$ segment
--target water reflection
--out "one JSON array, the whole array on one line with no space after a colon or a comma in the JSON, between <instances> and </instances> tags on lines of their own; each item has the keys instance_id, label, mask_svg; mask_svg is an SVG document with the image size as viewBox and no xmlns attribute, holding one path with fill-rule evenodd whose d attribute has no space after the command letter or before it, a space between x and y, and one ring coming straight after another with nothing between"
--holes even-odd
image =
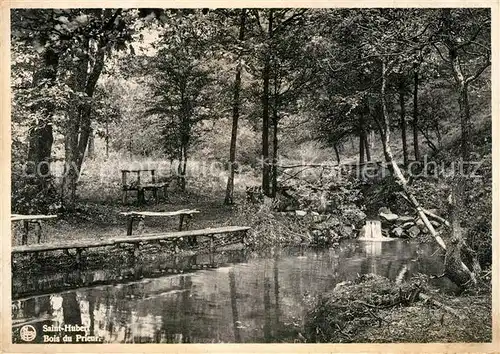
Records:
<instances>
[{"instance_id":1,"label":"water reflection","mask_svg":"<svg viewBox=\"0 0 500 354\"><path fill-rule=\"evenodd\" d=\"M436 249L430 245L419 245L396 241L392 242L346 242L334 249L320 250L288 249L278 250L268 257L245 256L244 263L234 263L216 268L203 268L194 272L139 279L126 283L94 286L53 294L30 296L13 302L13 342L21 342L18 333L21 326L28 323L33 325L40 334L44 325L80 324L86 327L85 333L102 337L106 343L150 343L235 342L292 342L303 341L301 336L302 320L309 297L332 290L338 282L355 279L359 274L374 273L394 279L408 277L417 272L437 274L441 273L442 261L432 254ZM100 272L93 274L89 273L85 275L87 279L108 279L111 275ZM142 275L152 273L152 269L142 266ZM38 336L35 342L42 342L42 337ZM159 268L169 268L164 263ZM181 263L194 261L176 260Z\"/></svg>"}]
</instances>

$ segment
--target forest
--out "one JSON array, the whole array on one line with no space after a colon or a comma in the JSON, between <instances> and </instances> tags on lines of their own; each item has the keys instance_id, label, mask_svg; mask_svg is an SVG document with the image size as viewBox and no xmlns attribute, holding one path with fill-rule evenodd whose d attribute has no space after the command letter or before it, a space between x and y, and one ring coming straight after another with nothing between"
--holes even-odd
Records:
<instances>
[{"instance_id":1,"label":"forest","mask_svg":"<svg viewBox=\"0 0 500 354\"><path fill-rule=\"evenodd\" d=\"M369 220L381 220L382 236L436 246L441 258L442 274L399 273L406 281L382 279L368 274L312 304L300 336L306 342L407 341L491 341L491 323L484 325L484 316L491 317L492 204L491 85L491 14L489 8L400 8L152 9L74 9L12 9L11 14L11 145L12 213L58 215L57 220L45 223L43 237L49 242L107 238L123 232L123 210L168 211L195 207L202 212L192 220L198 226L244 225L251 228L245 246L254 253L292 245L334 249L344 241L363 237ZM364 331L372 322L387 329L388 307L395 311L411 311L412 306L432 306L447 312L454 300L461 302L449 325L437 329L435 337ZM165 186L160 203L128 180L135 170L155 170L152 184ZM454 290L429 300L434 278L446 277ZM149 230L162 231L165 224L155 221L146 225ZM409 321L410 312L402 314L401 321Z\"/></svg>"}]
</instances>

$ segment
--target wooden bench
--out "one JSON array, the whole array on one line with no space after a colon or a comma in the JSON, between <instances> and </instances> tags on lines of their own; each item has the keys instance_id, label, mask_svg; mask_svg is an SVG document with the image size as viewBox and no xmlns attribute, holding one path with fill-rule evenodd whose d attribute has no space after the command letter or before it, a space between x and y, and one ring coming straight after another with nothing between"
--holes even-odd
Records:
<instances>
[{"instance_id":1,"label":"wooden bench","mask_svg":"<svg viewBox=\"0 0 500 354\"><path fill-rule=\"evenodd\" d=\"M158 194L158 190L163 190L163 198L166 198L167 194L167 189L170 183L171 179L166 182L156 182L155 169L136 169L134 170L121 170L122 176L122 200L123 204L127 204L128 192L133 191L137 191L137 204L140 205L145 203L145 191L152 191L152 193L156 203L159 201ZM151 181L145 183L141 181L141 173L150 171ZM129 183L128 176L132 173L136 174L136 177L132 183Z\"/></svg>"},{"instance_id":2,"label":"wooden bench","mask_svg":"<svg viewBox=\"0 0 500 354\"><path fill-rule=\"evenodd\" d=\"M106 240L89 240L70 243L59 243L17 246L12 247L11 254L25 254L34 253L37 255L42 252L55 251L62 251L69 256L69 249L76 249L75 257L77 265L81 265L81 257L82 251L92 248L111 246L118 246L124 244L134 244L133 254L135 259L138 255L140 245L145 243L152 242L168 241L173 242L175 246L180 240L190 237L208 237L210 241L210 251L212 254L215 250L214 240L217 235L228 234L241 233L243 239L250 227L242 226L224 226L226 227L211 228L195 230L170 232L129 237L123 237L113 238Z\"/></svg>"},{"instance_id":3,"label":"wooden bench","mask_svg":"<svg viewBox=\"0 0 500 354\"><path fill-rule=\"evenodd\" d=\"M123 212L119 213L127 217L127 235L132 235L134 221L137 220L142 223L145 217L164 217L179 216L179 224L178 231L182 231L183 225L186 218L187 219L185 224L188 228L189 222L192 218L193 214L201 213L197 210L185 209L171 212L153 212L149 211L139 212L140 211Z\"/></svg>"},{"instance_id":4,"label":"wooden bench","mask_svg":"<svg viewBox=\"0 0 500 354\"><path fill-rule=\"evenodd\" d=\"M81 262L81 255L83 250L86 249L100 247L111 246L115 244L113 240L109 239L110 240L96 241L92 240L75 242L71 243L56 243L48 244L28 245L12 247L11 254L21 253L19 254L28 253L33 253L37 254L41 252L54 251L62 250L65 254L70 255L68 250L75 249L76 253L75 255L77 264Z\"/></svg>"},{"instance_id":5,"label":"wooden bench","mask_svg":"<svg viewBox=\"0 0 500 354\"><path fill-rule=\"evenodd\" d=\"M210 240L210 252L214 252L215 249L214 244L214 239L216 235L232 233L246 233L251 227L239 226L225 226L227 227L212 228L193 230L151 234L129 237L115 238L114 242L118 244L133 244L138 251L140 244L150 242L171 241L175 244L182 239L187 238L208 237Z\"/></svg>"},{"instance_id":6,"label":"wooden bench","mask_svg":"<svg viewBox=\"0 0 500 354\"><path fill-rule=\"evenodd\" d=\"M22 222L24 227L24 231L22 235L21 244L23 245L27 244L30 223L35 224L35 233L37 237L37 243L40 243L41 238L42 224L42 220L51 219L57 218L57 215L31 215L11 214L11 222Z\"/></svg>"}]
</instances>

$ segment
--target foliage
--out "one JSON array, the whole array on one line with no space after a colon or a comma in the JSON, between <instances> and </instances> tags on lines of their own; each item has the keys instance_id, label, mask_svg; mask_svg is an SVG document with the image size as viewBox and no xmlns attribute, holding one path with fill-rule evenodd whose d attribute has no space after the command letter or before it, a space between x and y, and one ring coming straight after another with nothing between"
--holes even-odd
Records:
<instances>
[{"instance_id":1,"label":"foliage","mask_svg":"<svg viewBox=\"0 0 500 354\"><path fill-rule=\"evenodd\" d=\"M256 250L260 250L268 248L272 246L287 245L295 245L303 243L308 243L313 239L307 234L308 224L302 219L296 218L294 214L281 214L272 212L272 203L257 205L245 202L237 205L235 214L232 223L238 223L250 226L251 228L248 233L247 244L250 249Z\"/></svg>"},{"instance_id":2,"label":"foliage","mask_svg":"<svg viewBox=\"0 0 500 354\"><path fill-rule=\"evenodd\" d=\"M59 210L61 206L60 197L56 187L57 186L53 178L49 179L29 179L24 176L22 166L18 165L18 166L13 167L11 185L11 203L12 205L11 212L21 214L53 214Z\"/></svg>"}]
</instances>

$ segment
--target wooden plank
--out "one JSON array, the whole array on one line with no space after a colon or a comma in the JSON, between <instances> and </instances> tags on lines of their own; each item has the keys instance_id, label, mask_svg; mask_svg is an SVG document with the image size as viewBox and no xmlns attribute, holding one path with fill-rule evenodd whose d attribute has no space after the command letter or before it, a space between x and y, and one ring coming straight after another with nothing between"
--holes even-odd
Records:
<instances>
[{"instance_id":1,"label":"wooden plank","mask_svg":"<svg viewBox=\"0 0 500 354\"><path fill-rule=\"evenodd\" d=\"M36 252L49 251L69 249L80 248L87 248L107 246L113 245L114 243L112 239L108 239L110 240L96 241L92 240L75 242L76 243L53 243L30 245L16 246L12 247L11 253L25 253Z\"/></svg>"},{"instance_id":2,"label":"wooden plank","mask_svg":"<svg viewBox=\"0 0 500 354\"><path fill-rule=\"evenodd\" d=\"M28 215L12 214L11 217L11 221L34 221L48 219L53 219L59 217L56 215Z\"/></svg>"},{"instance_id":3,"label":"wooden plank","mask_svg":"<svg viewBox=\"0 0 500 354\"><path fill-rule=\"evenodd\" d=\"M159 240L171 238L176 239L183 237L194 236L211 236L209 235L246 231L250 229L250 227L242 226L227 226L225 227L213 228L176 232L153 234L131 237L127 237L96 241L92 240L81 241L72 243L56 243L31 245L13 246L11 252L14 253L28 253L60 250L81 248L82 249L96 247L110 246L119 243L134 243L138 242Z\"/></svg>"},{"instance_id":4,"label":"wooden plank","mask_svg":"<svg viewBox=\"0 0 500 354\"><path fill-rule=\"evenodd\" d=\"M115 238L114 241L116 243L132 243L165 239L171 238L176 239L183 237L196 236L208 236L216 234L233 233L233 232L248 231L251 227L241 226L228 226L226 227L212 228L175 232L152 234L130 237Z\"/></svg>"},{"instance_id":5,"label":"wooden plank","mask_svg":"<svg viewBox=\"0 0 500 354\"><path fill-rule=\"evenodd\" d=\"M184 210L180 210L171 212L152 212L148 211L142 212L136 211L126 212L122 212L119 214L126 216L153 216L151 217L157 216L161 217L163 216L168 217L170 216L187 215L199 213L201 212L198 210L182 209Z\"/></svg>"}]
</instances>

